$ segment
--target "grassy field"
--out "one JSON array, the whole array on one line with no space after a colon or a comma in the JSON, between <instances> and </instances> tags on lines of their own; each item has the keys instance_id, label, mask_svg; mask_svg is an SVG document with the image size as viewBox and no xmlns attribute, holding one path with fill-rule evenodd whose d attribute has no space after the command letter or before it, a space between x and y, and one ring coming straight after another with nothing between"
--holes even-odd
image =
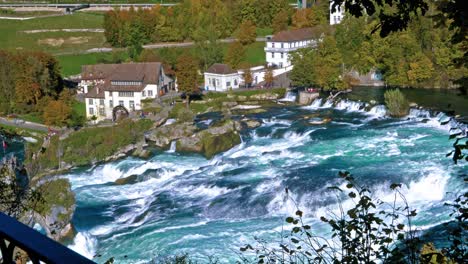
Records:
<instances>
[{"instance_id":1,"label":"grassy field","mask_svg":"<svg viewBox=\"0 0 468 264\"><path fill-rule=\"evenodd\" d=\"M102 28L103 18L103 14L93 13L76 12L75 14L69 15L46 17L27 20L0 20L0 47L9 50L39 50L49 52L55 54L62 52L74 52L81 51L92 48L105 46L105 39L103 33L79 32L50 32L26 33L23 31L32 30L69 29L89 29Z\"/></svg>"},{"instance_id":2,"label":"grassy field","mask_svg":"<svg viewBox=\"0 0 468 264\"><path fill-rule=\"evenodd\" d=\"M124 61L128 59L128 54L124 51L115 51L117 52L97 53L82 54L70 55L64 55L56 56L61 66L63 75L68 76L78 74L81 72L81 65L96 64L101 63L105 61L109 62L113 61L113 57L118 57ZM257 42L248 46L244 60L252 65L263 65L265 62L265 54L263 50L265 43L261 42ZM168 49L155 49L156 53L162 52L166 52ZM169 48L172 49L190 49L192 48L177 47L175 48ZM228 44L224 44L224 51L226 54L227 50ZM165 57L161 55L160 57Z\"/></svg>"}]
</instances>

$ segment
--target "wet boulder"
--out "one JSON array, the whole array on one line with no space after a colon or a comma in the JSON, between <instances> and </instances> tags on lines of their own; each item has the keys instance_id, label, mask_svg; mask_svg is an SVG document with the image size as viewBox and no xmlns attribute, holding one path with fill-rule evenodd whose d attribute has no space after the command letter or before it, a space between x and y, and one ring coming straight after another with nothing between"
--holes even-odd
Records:
<instances>
[{"instance_id":1,"label":"wet boulder","mask_svg":"<svg viewBox=\"0 0 468 264\"><path fill-rule=\"evenodd\" d=\"M145 138L148 142L150 142L157 147L164 149L169 148L170 143L175 140L186 137L189 137L193 135L197 129L192 123L176 123L165 126L162 126L151 130L146 133Z\"/></svg>"}]
</instances>

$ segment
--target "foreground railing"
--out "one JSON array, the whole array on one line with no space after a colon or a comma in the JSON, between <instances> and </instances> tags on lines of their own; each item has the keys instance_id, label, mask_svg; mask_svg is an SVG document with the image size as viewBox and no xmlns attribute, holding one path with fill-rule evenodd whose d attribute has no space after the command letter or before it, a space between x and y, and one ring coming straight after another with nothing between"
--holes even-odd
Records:
<instances>
[{"instance_id":1,"label":"foreground railing","mask_svg":"<svg viewBox=\"0 0 468 264\"><path fill-rule=\"evenodd\" d=\"M16 263L15 248L19 248L28 254L29 259L35 264L39 264L40 262L53 264L57 263L84 264L90 264L94 262L82 256L66 247L43 235L35 230L0 212L0 250L1 254L0 263L12 264Z\"/></svg>"}]
</instances>

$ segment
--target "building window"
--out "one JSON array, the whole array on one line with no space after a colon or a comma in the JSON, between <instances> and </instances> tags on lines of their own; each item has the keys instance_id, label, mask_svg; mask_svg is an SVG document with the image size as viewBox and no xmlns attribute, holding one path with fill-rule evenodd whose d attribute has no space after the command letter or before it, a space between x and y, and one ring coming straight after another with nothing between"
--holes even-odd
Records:
<instances>
[{"instance_id":1,"label":"building window","mask_svg":"<svg viewBox=\"0 0 468 264\"><path fill-rule=\"evenodd\" d=\"M284 54L282 53L280 53L281 60L282 59L283 59Z\"/></svg>"},{"instance_id":2,"label":"building window","mask_svg":"<svg viewBox=\"0 0 468 264\"><path fill-rule=\"evenodd\" d=\"M129 106L132 111L136 110L135 109L135 105L133 100L132 100L129 102Z\"/></svg>"},{"instance_id":3,"label":"building window","mask_svg":"<svg viewBox=\"0 0 468 264\"><path fill-rule=\"evenodd\" d=\"M91 98L89 99L88 100L89 104L92 105L93 103L93 99Z\"/></svg>"},{"instance_id":4,"label":"building window","mask_svg":"<svg viewBox=\"0 0 468 264\"><path fill-rule=\"evenodd\" d=\"M272 48L275 48L275 44L276 43L272 42Z\"/></svg>"},{"instance_id":5,"label":"building window","mask_svg":"<svg viewBox=\"0 0 468 264\"><path fill-rule=\"evenodd\" d=\"M119 104L120 106L124 106L124 101L123 100L119 100Z\"/></svg>"},{"instance_id":6,"label":"building window","mask_svg":"<svg viewBox=\"0 0 468 264\"><path fill-rule=\"evenodd\" d=\"M226 87L230 87L231 85L231 83L230 82L226 82Z\"/></svg>"},{"instance_id":7,"label":"building window","mask_svg":"<svg viewBox=\"0 0 468 264\"><path fill-rule=\"evenodd\" d=\"M99 115L101 116L105 116L105 109L103 108L99 108Z\"/></svg>"},{"instance_id":8,"label":"building window","mask_svg":"<svg viewBox=\"0 0 468 264\"><path fill-rule=\"evenodd\" d=\"M119 92L119 97L133 97L134 95L134 93L132 92L125 91L123 92Z\"/></svg>"},{"instance_id":9,"label":"building window","mask_svg":"<svg viewBox=\"0 0 468 264\"><path fill-rule=\"evenodd\" d=\"M146 95L146 91L142 91L142 96L145 97Z\"/></svg>"},{"instance_id":10,"label":"building window","mask_svg":"<svg viewBox=\"0 0 468 264\"><path fill-rule=\"evenodd\" d=\"M272 58L274 58L274 52L271 53Z\"/></svg>"},{"instance_id":11,"label":"building window","mask_svg":"<svg viewBox=\"0 0 468 264\"><path fill-rule=\"evenodd\" d=\"M109 100L109 104L110 108L113 108L113 100Z\"/></svg>"},{"instance_id":12,"label":"building window","mask_svg":"<svg viewBox=\"0 0 468 264\"><path fill-rule=\"evenodd\" d=\"M153 91L151 90L148 91L148 96L151 97L153 96Z\"/></svg>"},{"instance_id":13,"label":"building window","mask_svg":"<svg viewBox=\"0 0 468 264\"><path fill-rule=\"evenodd\" d=\"M89 109L89 113L90 115L94 115L94 108L90 107Z\"/></svg>"},{"instance_id":14,"label":"building window","mask_svg":"<svg viewBox=\"0 0 468 264\"><path fill-rule=\"evenodd\" d=\"M284 44L282 42L281 44L281 48L284 48Z\"/></svg>"},{"instance_id":15,"label":"building window","mask_svg":"<svg viewBox=\"0 0 468 264\"><path fill-rule=\"evenodd\" d=\"M234 86L237 86L238 84L238 82L236 78L234 81Z\"/></svg>"},{"instance_id":16,"label":"building window","mask_svg":"<svg viewBox=\"0 0 468 264\"><path fill-rule=\"evenodd\" d=\"M104 105L104 99L100 99L100 105Z\"/></svg>"}]
</instances>

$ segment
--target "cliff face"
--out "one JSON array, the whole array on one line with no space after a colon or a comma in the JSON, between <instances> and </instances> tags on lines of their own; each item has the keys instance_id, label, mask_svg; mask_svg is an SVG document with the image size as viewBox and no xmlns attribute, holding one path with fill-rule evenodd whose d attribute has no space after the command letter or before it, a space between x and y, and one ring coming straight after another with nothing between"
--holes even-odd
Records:
<instances>
[{"instance_id":1,"label":"cliff face","mask_svg":"<svg viewBox=\"0 0 468 264\"><path fill-rule=\"evenodd\" d=\"M71 234L73 229L70 223L72 217L75 210L75 199L68 179L50 179L46 181L30 181L26 172L21 166L16 163L16 159L12 158L3 162L0 166L0 211L1 211L31 226L35 223L40 224L42 228L46 231L47 235L55 240L60 240Z\"/></svg>"}]
</instances>

